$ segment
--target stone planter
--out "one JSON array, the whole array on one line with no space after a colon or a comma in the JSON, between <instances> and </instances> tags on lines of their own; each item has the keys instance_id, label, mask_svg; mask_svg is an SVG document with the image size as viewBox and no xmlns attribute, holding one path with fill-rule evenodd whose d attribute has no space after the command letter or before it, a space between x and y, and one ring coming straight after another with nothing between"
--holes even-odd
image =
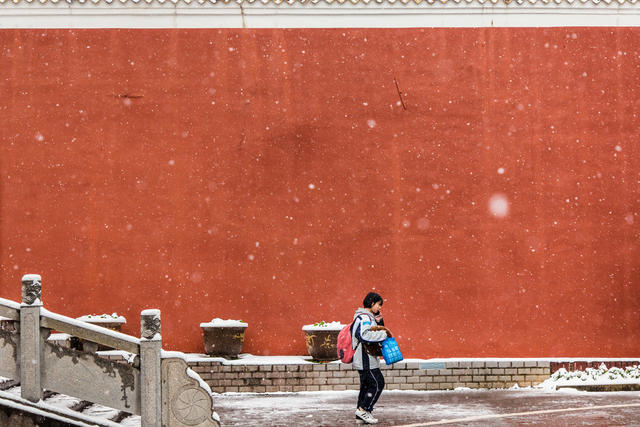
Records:
<instances>
[{"instance_id":1,"label":"stone planter","mask_svg":"<svg viewBox=\"0 0 640 427\"><path fill-rule=\"evenodd\" d=\"M308 352L314 360L324 362L338 359L337 350L337 338L340 331L344 325L338 322L319 322L314 324L304 325L302 329L305 334L305 342Z\"/></svg>"},{"instance_id":2,"label":"stone planter","mask_svg":"<svg viewBox=\"0 0 640 427\"><path fill-rule=\"evenodd\" d=\"M224 320L217 318L210 322L199 324L203 332L203 341L206 354L212 356L218 356L230 358L235 358L241 353L244 341L244 333L249 324L235 320Z\"/></svg>"},{"instance_id":3,"label":"stone planter","mask_svg":"<svg viewBox=\"0 0 640 427\"><path fill-rule=\"evenodd\" d=\"M87 315L79 317L76 319L88 323L119 332L121 333L122 325L126 323L126 318L123 316L118 316L115 312L111 315L107 314L97 315ZM88 341L83 340L73 337L71 340L71 347L82 350L86 352L91 352L112 350L112 348Z\"/></svg>"}]
</instances>

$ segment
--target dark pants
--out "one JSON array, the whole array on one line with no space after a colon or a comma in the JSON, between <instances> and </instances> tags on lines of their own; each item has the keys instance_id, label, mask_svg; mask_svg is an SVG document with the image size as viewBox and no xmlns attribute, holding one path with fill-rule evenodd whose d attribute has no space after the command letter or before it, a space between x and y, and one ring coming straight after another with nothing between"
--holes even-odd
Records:
<instances>
[{"instance_id":1,"label":"dark pants","mask_svg":"<svg viewBox=\"0 0 640 427\"><path fill-rule=\"evenodd\" d=\"M383 376L380 369L376 368L377 369L365 370L358 370L360 378L360 390L358 398L358 407L370 412L372 411L374 406L383 390L385 384Z\"/></svg>"}]
</instances>

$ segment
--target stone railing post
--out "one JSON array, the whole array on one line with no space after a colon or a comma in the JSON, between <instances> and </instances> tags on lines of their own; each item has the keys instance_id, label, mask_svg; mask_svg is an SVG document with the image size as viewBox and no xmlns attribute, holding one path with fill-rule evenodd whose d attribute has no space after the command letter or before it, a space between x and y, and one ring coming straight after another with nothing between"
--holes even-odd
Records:
<instances>
[{"instance_id":1,"label":"stone railing post","mask_svg":"<svg viewBox=\"0 0 640 427\"><path fill-rule=\"evenodd\" d=\"M158 427L162 425L161 413L161 350L162 344L161 333L160 310L150 309L141 311L140 367L141 399L141 427Z\"/></svg>"},{"instance_id":2,"label":"stone railing post","mask_svg":"<svg viewBox=\"0 0 640 427\"><path fill-rule=\"evenodd\" d=\"M34 274L28 274L23 276L22 281L22 302L20 310L20 375L21 395L23 398L33 402L37 402L42 398L41 377L41 354L43 345L40 330L40 309L42 305L41 298L41 276Z\"/></svg>"}]
</instances>

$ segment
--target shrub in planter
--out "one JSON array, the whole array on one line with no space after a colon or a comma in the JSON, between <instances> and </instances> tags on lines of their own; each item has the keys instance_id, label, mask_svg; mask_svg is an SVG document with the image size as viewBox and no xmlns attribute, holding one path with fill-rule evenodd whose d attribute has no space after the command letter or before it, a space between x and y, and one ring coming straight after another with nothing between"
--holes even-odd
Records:
<instances>
[{"instance_id":1,"label":"shrub in planter","mask_svg":"<svg viewBox=\"0 0 640 427\"><path fill-rule=\"evenodd\" d=\"M200 326L202 328L205 353L211 356L236 357L242 350L245 330L248 326L248 324L238 320L225 320L218 318L214 318L211 322L201 323Z\"/></svg>"},{"instance_id":2,"label":"shrub in planter","mask_svg":"<svg viewBox=\"0 0 640 427\"><path fill-rule=\"evenodd\" d=\"M305 342L307 350L313 359L319 361L330 361L338 359L337 352L337 338L340 331L344 325L339 322L326 322L323 321L312 324L304 325L302 329L305 334Z\"/></svg>"}]
</instances>

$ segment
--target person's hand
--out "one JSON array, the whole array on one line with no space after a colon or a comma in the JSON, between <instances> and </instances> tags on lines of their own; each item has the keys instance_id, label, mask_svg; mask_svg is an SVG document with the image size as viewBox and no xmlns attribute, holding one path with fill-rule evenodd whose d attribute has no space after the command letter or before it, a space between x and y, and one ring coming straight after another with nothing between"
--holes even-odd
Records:
<instances>
[{"instance_id":1,"label":"person's hand","mask_svg":"<svg viewBox=\"0 0 640 427\"><path fill-rule=\"evenodd\" d=\"M374 326L373 326L369 329L372 331L379 331L383 330L386 332L387 336L388 337L392 337L392 334L390 330L384 326L378 325Z\"/></svg>"}]
</instances>

